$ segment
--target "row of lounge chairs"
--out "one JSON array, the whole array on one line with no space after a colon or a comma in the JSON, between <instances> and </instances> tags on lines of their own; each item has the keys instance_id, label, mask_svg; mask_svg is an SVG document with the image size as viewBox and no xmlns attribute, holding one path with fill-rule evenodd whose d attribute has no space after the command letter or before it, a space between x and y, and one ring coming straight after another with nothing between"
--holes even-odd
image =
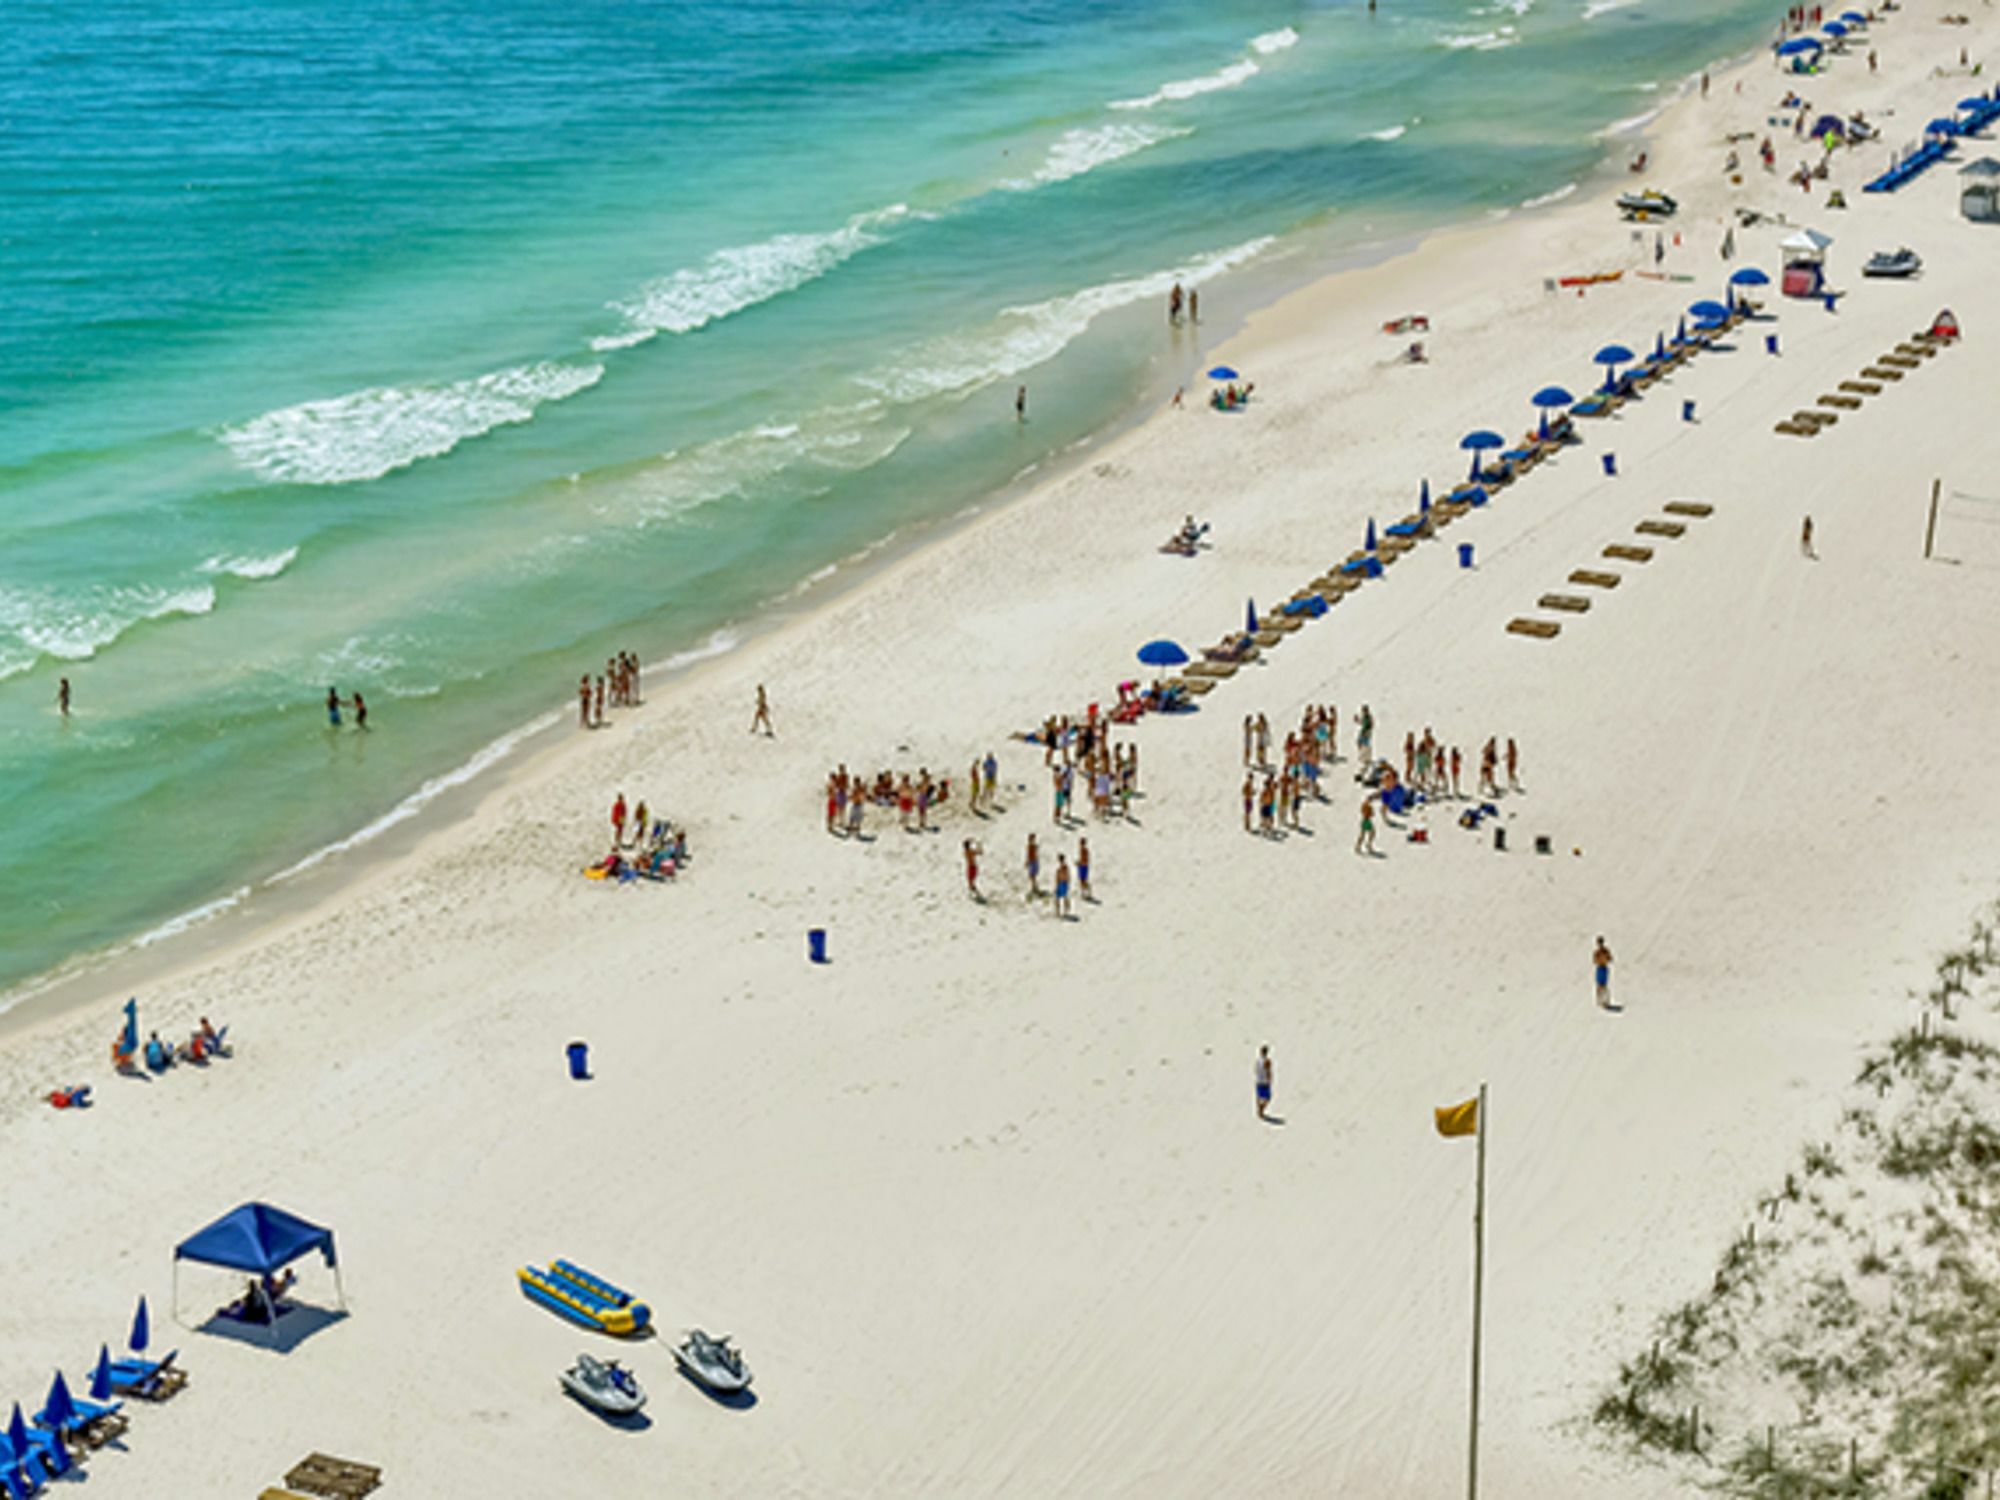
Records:
<instances>
[{"instance_id":1,"label":"row of lounge chairs","mask_svg":"<svg viewBox=\"0 0 2000 1500\"><path fill-rule=\"evenodd\" d=\"M53 1480L67 1476L91 1452L121 1437L128 1425L124 1398L157 1401L167 1399L186 1385L186 1373L176 1365L174 1352L157 1361L134 1357L114 1361L101 1354L108 1374L109 1399L68 1393L69 1411L60 1415L47 1405L29 1422L16 1404L13 1420L0 1430L0 1496L16 1500L37 1494Z\"/></svg>"},{"instance_id":2,"label":"row of lounge chairs","mask_svg":"<svg viewBox=\"0 0 2000 1500\"><path fill-rule=\"evenodd\" d=\"M1607 390L1597 391L1569 408L1572 415L1588 418L1608 416L1698 352L1714 347L1720 336L1747 321L1758 309L1758 305L1740 298L1727 319L1691 331L1668 342L1660 352L1646 356Z\"/></svg>"},{"instance_id":3,"label":"row of lounge chairs","mask_svg":"<svg viewBox=\"0 0 2000 1500\"><path fill-rule=\"evenodd\" d=\"M1929 329L1915 334L1862 369L1858 378L1842 381L1835 391L1819 395L1814 407L1802 409L1774 425L1778 434L1811 438L1838 422L1840 412L1858 410L1866 398L1877 396L1889 385L1898 382L1957 338L1957 324L1942 317Z\"/></svg>"},{"instance_id":4,"label":"row of lounge chairs","mask_svg":"<svg viewBox=\"0 0 2000 1500\"><path fill-rule=\"evenodd\" d=\"M1710 517L1715 507L1705 501L1671 501L1662 507L1666 518L1649 518L1636 524L1635 533L1648 538L1678 539L1685 533L1688 520ZM1577 593L1551 592L1539 596L1538 608L1573 616L1588 612L1592 606L1592 596ZM1508 622L1506 632L1536 639L1553 639L1561 633L1560 621L1519 615ZM1605 593L1620 586L1622 574L1597 568L1579 568L1567 575L1569 584ZM1601 556L1612 561L1639 564L1649 563L1655 553L1652 544L1612 543L1603 548Z\"/></svg>"}]
</instances>

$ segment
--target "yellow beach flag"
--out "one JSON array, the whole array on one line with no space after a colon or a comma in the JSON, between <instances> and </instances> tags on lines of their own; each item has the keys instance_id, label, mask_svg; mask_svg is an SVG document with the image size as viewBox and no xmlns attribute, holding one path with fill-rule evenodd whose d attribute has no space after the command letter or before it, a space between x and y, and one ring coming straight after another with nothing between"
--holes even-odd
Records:
<instances>
[{"instance_id":1,"label":"yellow beach flag","mask_svg":"<svg viewBox=\"0 0 2000 1500\"><path fill-rule=\"evenodd\" d=\"M1478 1101L1476 1097L1451 1106L1433 1108L1437 1131L1442 1137L1455 1137L1476 1134L1478 1129Z\"/></svg>"}]
</instances>

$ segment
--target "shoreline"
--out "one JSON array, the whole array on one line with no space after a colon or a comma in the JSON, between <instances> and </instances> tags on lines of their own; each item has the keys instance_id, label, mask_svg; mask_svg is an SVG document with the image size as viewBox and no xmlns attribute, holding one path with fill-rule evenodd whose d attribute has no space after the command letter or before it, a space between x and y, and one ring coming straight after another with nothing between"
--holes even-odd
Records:
<instances>
[{"instance_id":1,"label":"shoreline","mask_svg":"<svg viewBox=\"0 0 2000 1500\"><path fill-rule=\"evenodd\" d=\"M57 1020L103 992L131 988L141 972L180 971L291 924L339 897L341 884L364 882L380 867L412 854L427 836L473 817L484 797L532 774L543 757L560 752L564 743L548 738L569 724L567 700L493 736L469 756L427 778L381 813L270 873L172 915L131 937L88 951L0 991L0 1045ZM704 667L810 620L929 548L945 545L984 518L1059 486L1161 415L1173 381L1163 374L1141 380L1132 401L1097 429L1032 463L1010 480L951 512L893 530L838 563L834 589L822 590L817 572L768 597L751 617L716 624L702 643L683 646L642 667L643 680L679 686ZM1480 234L1530 215L1579 206L1618 187L1614 158L1621 142L1641 141L1666 114L1684 101L1698 71L1670 86L1674 93L1635 125L1626 119L1596 132L1600 158L1580 179L1516 205L1322 252L1313 274L1301 282L1278 276L1225 317L1220 334L1204 342L1199 366L1250 337L1264 319L1280 315L1290 304L1316 304L1362 273L1415 259L1433 242ZM1728 71L1749 64L1754 51L1711 64ZM1253 283L1263 256L1240 273ZM734 639L719 652L707 648L726 634ZM1276 261L1293 248L1280 243Z\"/></svg>"},{"instance_id":2,"label":"shoreline","mask_svg":"<svg viewBox=\"0 0 2000 1500\"><path fill-rule=\"evenodd\" d=\"M1969 504L1945 508L1935 565L1918 546L1932 481L1971 491L2000 458L2000 436L1967 417L2000 374L1989 235L1962 222L1942 172L1890 199L1858 192L1877 150L1835 158L1846 215L1755 171L1739 191L1718 173L1726 134L1762 124L1786 80L1751 63L1649 127L1650 181L1683 200L1664 267L1604 203L1622 171L1545 210L1469 226L1271 305L1221 347L1258 387L1243 412L1160 411L823 605L653 691L646 706L459 787L471 815L432 819L400 856L328 861L330 896L197 962L156 947L139 1023L170 1038L203 1013L230 1027L235 1056L142 1082L103 1076L111 1004L49 1018L0 1053L1 1113L43 1214L0 1251L0 1281L32 1308L0 1355L20 1391L114 1330L141 1290L165 1313L172 1239L242 1197L266 1197L338 1231L351 1312L275 1357L200 1322L202 1278L173 1309L190 1395L134 1415L129 1449L90 1460L106 1495L266 1482L302 1451L350 1452L413 1489L644 1489L665 1457L694 1490L903 1495L1438 1494L1461 1480L1470 1284L1471 1143L1438 1140L1430 1111L1492 1086L1482 1476L1494 1500L1603 1490L1667 1500L1683 1479L1589 1433L1588 1416L1662 1311L1702 1287L1747 1208L1833 1120L1864 1054L2000 885L2000 809L1959 783L2000 730L2000 549ZM1651 338L1728 274L1715 242L1740 205L1830 228L1839 308L1772 296L1756 322L1621 409L1222 683L1197 711L1120 728L1145 763L1131 817L1052 819L1044 754L1006 733L1107 698L1144 640L1201 645L1278 601L1466 470L1463 434L1532 425L1531 391L1601 379L1592 350ZM755 1409L718 1408L681 1384L664 1343L632 1345L652 1431L602 1439L551 1387L579 1332L520 1298L513 1269L560 1254L645 1296L662 1327L729 1329L758 1373ZM1506 848L1443 796L1359 855L1354 720L1367 703L1384 746L1433 727L1453 746L1519 741L1520 784L1492 795ZM1240 719L1339 706L1332 792L1279 837L1240 822ZM1814 82L1824 106L1919 122L1964 90L1922 71L1947 44L1991 53L2000 22L1943 31L1933 0L1914 0L1882 34L1885 71ZM952 775L990 749L1002 767L993 807L947 801L928 832L875 812L864 840L823 833L820 788L830 766ZM671 885L586 882L613 795L641 798L692 832L693 864ZM1967 332L1801 439L1772 429L1908 338L1946 304ZM1092 844L1094 892L1064 921L1026 887L1027 835L1050 863ZM1552 640L1507 631L1579 568L1615 573ZM1921 282L1860 282L1866 252L1889 237L1922 247ZM1425 312L1429 363L1405 363L1384 319ZM1194 559L1155 550L1188 509L1212 528ZM260 1413L245 1443L199 1443L217 1409ZM1613 1013L1592 1004L1593 935L1614 950ZM1740 260L1774 271L1778 228L1739 229ZM88 1076L97 1107L58 1113L33 1096ZM1276 1056L1275 1120L1253 1111L1251 1063ZM1622 268L1619 283L1558 294L1548 276ZM769 683L776 736L746 734L753 692ZM965 888L960 840L983 846L982 890ZM591 1047L587 1081L564 1066L572 1042Z\"/></svg>"}]
</instances>

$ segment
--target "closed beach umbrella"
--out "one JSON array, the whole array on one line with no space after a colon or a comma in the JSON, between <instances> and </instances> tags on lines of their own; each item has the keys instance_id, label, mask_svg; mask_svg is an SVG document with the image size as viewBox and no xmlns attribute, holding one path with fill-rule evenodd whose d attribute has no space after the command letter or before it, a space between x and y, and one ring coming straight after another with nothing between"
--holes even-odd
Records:
<instances>
[{"instance_id":1,"label":"closed beach umbrella","mask_svg":"<svg viewBox=\"0 0 2000 1500\"><path fill-rule=\"evenodd\" d=\"M13 1406L12 1415L7 1430L9 1445L16 1458L24 1458L28 1451L28 1439L25 1418L18 1399Z\"/></svg>"},{"instance_id":2,"label":"closed beach umbrella","mask_svg":"<svg viewBox=\"0 0 2000 1500\"><path fill-rule=\"evenodd\" d=\"M1431 500L1429 487L1427 479L1422 482L1420 490L1419 516L1427 518L1431 505Z\"/></svg>"},{"instance_id":3,"label":"closed beach umbrella","mask_svg":"<svg viewBox=\"0 0 2000 1500\"><path fill-rule=\"evenodd\" d=\"M1258 629L1258 619L1254 604L1254 599L1246 602L1246 631L1254 635Z\"/></svg>"},{"instance_id":4,"label":"closed beach umbrella","mask_svg":"<svg viewBox=\"0 0 2000 1500\"><path fill-rule=\"evenodd\" d=\"M143 1293L138 1302L128 1341L130 1349L135 1353L144 1353L149 1342L149 1317L146 1299Z\"/></svg>"},{"instance_id":5,"label":"closed beach umbrella","mask_svg":"<svg viewBox=\"0 0 2000 1500\"><path fill-rule=\"evenodd\" d=\"M1211 369L1208 373L1208 378L1216 380L1231 381L1240 378L1238 372L1229 366L1218 366Z\"/></svg>"},{"instance_id":6,"label":"closed beach umbrella","mask_svg":"<svg viewBox=\"0 0 2000 1500\"><path fill-rule=\"evenodd\" d=\"M61 1431L71 1425L76 1419L78 1412L64 1377L59 1369L55 1374L51 1385L44 1412L44 1419L51 1429Z\"/></svg>"},{"instance_id":7,"label":"closed beach umbrella","mask_svg":"<svg viewBox=\"0 0 2000 1500\"><path fill-rule=\"evenodd\" d=\"M113 1391L110 1356L106 1345L101 1345L99 1359L93 1372L89 1393L92 1400L100 1403L110 1401Z\"/></svg>"},{"instance_id":8,"label":"closed beach umbrella","mask_svg":"<svg viewBox=\"0 0 2000 1500\"><path fill-rule=\"evenodd\" d=\"M135 998L128 1000L123 1008L126 1020L121 1039L121 1050L125 1052L136 1052L138 1044L137 1027L137 1002Z\"/></svg>"},{"instance_id":9,"label":"closed beach umbrella","mask_svg":"<svg viewBox=\"0 0 2000 1500\"><path fill-rule=\"evenodd\" d=\"M1675 345L1684 345L1687 341L1687 327L1685 317L1681 317L1677 326L1677 331L1672 341Z\"/></svg>"},{"instance_id":10,"label":"closed beach umbrella","mask_svg":"<svg viewBox=\"0 0 2000 1500\"><path fill-rule=\"evenodd\" d=\"M1144 666L1169 667L1185 664L1189 659L1188 654L1174 641L1161 639L1150 642L1140 648L1136 657Z\"/></svg>"},{"instance_id":11,"label":"closed beach umbrella","mask_svg":"<svg viewBox=\"0 0 2000 1500\"><path fill-rule=\"evenodd\" d=\"M1375 523L1371 516L1367 524L1365 539L1365 551L1374 552L1378 550L1377 537Z\"/></svg>"},{"instance_id":12,"label":"closed beach umbrella","mask_svg":"<svg viewBox=\"0 0 2000 1500\"><path fill-rule=\"evenodd\" d=\"M1651 358L1656 362L1664 361L1667 356L1665 335L1663 331L1656 334L1655 348Z\"/></svg>"}]
</instances>

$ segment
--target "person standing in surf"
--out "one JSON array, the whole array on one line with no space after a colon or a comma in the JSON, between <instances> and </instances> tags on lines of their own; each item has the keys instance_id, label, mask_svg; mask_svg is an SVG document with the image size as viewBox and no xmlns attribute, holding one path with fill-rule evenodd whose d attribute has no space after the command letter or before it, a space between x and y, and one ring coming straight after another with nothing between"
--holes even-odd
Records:
<instances>
[{"instance_id":1,"label":"person standing in surf","mask_svg":"<svg viewBox=\"0 0 2000 1500\"><path fill-rule=\"evenodd\" d=\"M59 679L59 687L57 697L57 704L61 717L66 718L70 716L71 708L71 687L70 680L66 677Z\"/></svg>"},{"instance_id":2,"label":"person standing in surf","mask_svg":"<svg viewBox=\"0 0 2000 1500\"><path fill-rule=\"evenodd\" d=\"M325 702L330 727L337 729L341 726L341 702L336 687L330 687Z\"/></svg>"}]
</instances>

